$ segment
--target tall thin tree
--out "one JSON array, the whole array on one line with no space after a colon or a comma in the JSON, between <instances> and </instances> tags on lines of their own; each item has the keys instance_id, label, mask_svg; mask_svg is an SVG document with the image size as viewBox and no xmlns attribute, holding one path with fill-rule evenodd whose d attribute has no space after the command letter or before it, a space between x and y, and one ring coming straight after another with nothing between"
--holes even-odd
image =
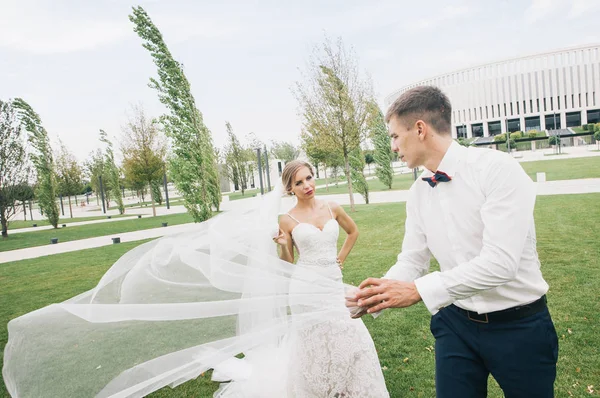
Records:
<instances>
[{"instance_id":1,"label":"tall thin tree","mask_svg":"<svg viewBox=\"0 0 600 398\"><path fill-rule=\"evenodd\" d=\"M120 175L120 171L115 162L112 142L108 138L107 134L104 130L100 129L100 141L106 144L105 155L105 162L106 172L108 177L105 183L112 193L113 198L117 204L118 209L120 214L124 214L125 210L123 200L121 193Z\"/></svg>"},{"instance_id":2,"label":"tall thin tree","mask_svg":"<svg viewBox=\"0 0 600 398\"><path fill-rule=\"evenodd\" d=\"M376 165L376 175L381 182L390 189L392 188L393 178L393 170L392 165L393 153L391 150L390 138L385 123L384 116L380 109L373 100L369 106L369 116L367 122L369 133L375 147L374 158Z\"/></svg>"},{"instance_id":3,"label":"tall thin tree","mask_svg":"<svg viewBox=\"0 0 600 398\"><path fill-rule=\"evenodd\" d=\"M22 199L20 193L21 187L26 186L30 174L28 164L25 147L25 138L23 135L21 125L17 117L17 111L13 106L12 101L0 101L0 215L1 233L3 238L8 237L8 229L9 219L16 213L18 205L18 201Z\"/></svg>"},{"instance_id":4,"label":"tall thin tree","mask_svg":"<svg viewBox=\"0 0 600 398\"><path fill-rule=\"evenodd\" d=\"M129 18L134 25L134 30L144 42L143 46L149 51L158 69L158 79L150 78L150 87L157 90L160 101L171 111L160 118L167 136L171 138L173 155L169 158L171 178L184 199L184 205L196 221L204 221L212 215L212 206L219 210L221 195L217 164L210 131L204 123L201 112L197 109L190 85L184 73L182 65L174 59L157 27L153 23L144 8L135 6Z\"/></svg>"},{"instance_id":5,"label":"tall thin tree","mask_svg":"<svg viewBox=\"0 0 600 398\"><path fill-rule=\"evenodd\" d=\"M54 228L57 228L59 220L59 209L57 201L57 191L58 187L54 161L52 150L48 134L43 126L39 116L28 103L18 97L12 104L19 110L19 115L24 127L29 134L28 140L31 144L33 150L30 155L37 174L36 195L40 209Z\"/></svg>"}]
</instances>

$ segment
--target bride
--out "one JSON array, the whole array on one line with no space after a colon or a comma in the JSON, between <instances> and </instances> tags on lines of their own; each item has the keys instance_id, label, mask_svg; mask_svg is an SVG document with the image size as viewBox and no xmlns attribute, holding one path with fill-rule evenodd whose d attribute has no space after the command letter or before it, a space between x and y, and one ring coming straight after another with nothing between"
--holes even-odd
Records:
<instances>
[{"instance_id":1,"label":"bride","mask_svg":"<svg viewBox=\"0 0 600 398\"><path fill-rule=\"evenodd\" d=\"M285 191L296 195L297 205L286 215L279 217L284 188L282 183L271 193L255 200L259 203L249 210L242 208L223 213L189 231L142 244L124 255L109 269L93 289L60 303L50 305L10 321L2 375L11 397L142 397L165 386L175 387L213 368L212 380L223 382L213 396L221 398L299 397L371 397L389 397L373 343L361 319L351 319L344 298L353 287L342 283L340 267L356 240L356 226L341 208L315 199L312 168L307 163L291 162L284 170ZM337 254L338 224L349 234L341 250ZM301 253L297 264L293 264L293 245Z\"/></svg>"},{"instance_id":2,"label":"bride","mask_svg":"<svg viewBox=\"0 0 600 398\"><path fill-rule=\"evenodd\" d=\"M329 320L310 327L296 329L291 341L292 349L290 358L292 358L289 383L289 396L298 397L387 397L388 394L374 345L368 332L362 321L358 322L342 310ZM314 173L311 165L301 161L292 161L284 167L282 178L286 191L297 198L297 204L280 221L280 234L273 239L281 246L281 259L290 262L294 260L294 245L300 254L295 275L300 275L307 269L313 270L327 278L340 282L339 296L333 298L339 307L344 306L344 292L340 268L353 246L358 236L357 226L339 205L315 199ZM340 225L346 231L347 237L340 251L336 253ZM310 306L297 308L293 306L294 316L314 309ZM294 278L290 287L290 294L295 291L294 280L304 280L304 278Z\"/></svg>"}]
</instances>

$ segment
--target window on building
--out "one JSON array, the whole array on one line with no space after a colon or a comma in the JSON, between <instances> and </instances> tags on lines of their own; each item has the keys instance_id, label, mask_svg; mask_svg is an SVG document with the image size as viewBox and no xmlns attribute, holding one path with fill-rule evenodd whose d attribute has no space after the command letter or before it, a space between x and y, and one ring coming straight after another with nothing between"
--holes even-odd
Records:
<instances>
[{"instance_id":1,"label":"window on building","mask_svg":"<svg viewBox=\"0 0 600 398\"><path fill-rule=\"evenodd\" d=\"M540 112L540 103L539 99L540 98L536 99L537 108L537 112Z\"/></svg>"},{"instance_id":2,"label":"window on building","mask_svg":"<svg viewBox=\"0 0 600 398\"><path fill-rule=\"evenodd\" d=\"M474 124L471 126L472 132L472 136L475 137L483 137L484 133L483 128L483 124L479 123L480 124Z\"/></svg>"}]
</instances>

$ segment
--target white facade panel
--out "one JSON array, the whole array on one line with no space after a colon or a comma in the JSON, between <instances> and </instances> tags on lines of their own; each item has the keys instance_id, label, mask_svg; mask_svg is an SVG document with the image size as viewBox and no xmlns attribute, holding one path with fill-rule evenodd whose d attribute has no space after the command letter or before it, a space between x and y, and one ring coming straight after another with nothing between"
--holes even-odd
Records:
<instances>
[{"instance_id":1,"label":"white facade panel","mask_svg":"<svg viewBox=\"0 0 600 398\"><path fill-rule=\"evenodd\" d=\"M423 85L434 85L443 90L451 100L453 108L452 117L453 136L457 136L457 127L467 126L467 136L471 137L473 124L482 124L484 135L489 135L488 123L500 123L502 127L501 131L505 132L507 120L521 120L521 131L526 129L525 118L539 117L541 129L545 129L545 116L549 116L556 112L557 122L560 118L562 128L566 127L567 113L580 112L580 120L583 125L587 120L587 111L600 109L600 44L588 46L583 46L488 64L456 71L421 81L402 88L387 96L384 103L387 108L400 95L411 88Z\"/></svg>"}]
</instances>

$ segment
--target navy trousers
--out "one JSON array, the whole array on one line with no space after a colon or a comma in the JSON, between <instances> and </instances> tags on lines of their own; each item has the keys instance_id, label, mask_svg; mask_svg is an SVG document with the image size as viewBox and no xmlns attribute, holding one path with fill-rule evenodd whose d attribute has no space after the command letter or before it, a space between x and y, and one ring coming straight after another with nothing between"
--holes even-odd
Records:
<instances>
[{"instance_id":1,"label":"navy trousers","mask_svg":"<svg viewBox=\"0 0 600 398\"><path fill-rule=\"evenodd\" d=\"M556 376L556 364L558 356L558 339L548 308L522 319L495 323L481 323L471 320L454 306L450 306L443 309L431 318L431 331L435 338L436 382L436 390L437 398L481 398L487 396L487 385L489 374L493 376L502 389L506 398L543 398L554 397L554 383Z\"/></svg>"}]
</instances>

